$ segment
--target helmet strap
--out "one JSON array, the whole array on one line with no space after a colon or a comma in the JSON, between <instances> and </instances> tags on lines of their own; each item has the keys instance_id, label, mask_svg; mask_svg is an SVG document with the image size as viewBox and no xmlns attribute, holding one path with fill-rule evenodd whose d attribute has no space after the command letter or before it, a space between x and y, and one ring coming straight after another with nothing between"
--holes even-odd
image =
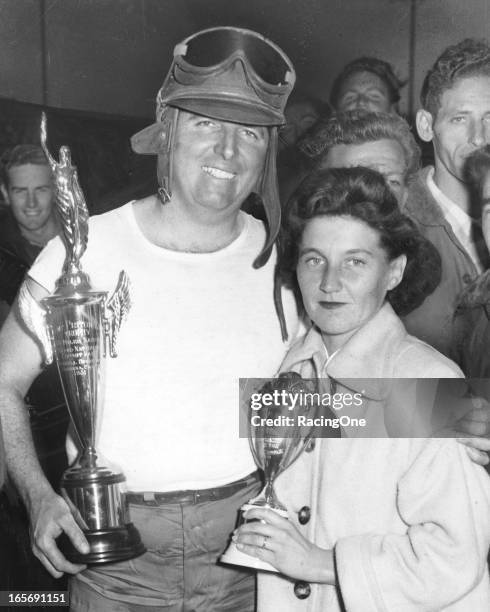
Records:
<instances>
[{"instance_id":1,"label":"helmet strap","mask_svg":"<svg viewBox=\"0 0 490 612\"><path fill-rule=\"evenodd\" d=\"M177 108L171 107L167 107L161 121L168 123L167 136L163 149L159 154L160 157L157 171L159 186L158 193L158 197L163 206L170 201L172 194L171 188L173 173L173 153L172 153L174 137L176 130L179 112Z\"/></svg>"}]
</instances>

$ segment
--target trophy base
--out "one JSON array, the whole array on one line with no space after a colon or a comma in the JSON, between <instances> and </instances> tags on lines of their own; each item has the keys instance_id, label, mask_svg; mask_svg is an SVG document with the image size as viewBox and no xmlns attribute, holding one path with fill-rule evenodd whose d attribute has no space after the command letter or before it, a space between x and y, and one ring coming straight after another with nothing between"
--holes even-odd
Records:
<instances>
[{"instance_id":1,"label":"trophy base","mask_svg":"<svg viewBox=\"0 0 490 612\"><path fill-rule=\"evenodd\" d=\"M61 551L68 560L73 563L90 565L95 564L113 563L130 559L138 556L147 551L141 540L139 533L131 522L122 527L104 529L98 530L84 531L84 534L90 546L90 552L85 554L80 553L73 545L71 541L67 535L63 533L58 539L58 545Z\"/></svg>"},{"instance_id":2,"label":"trophy base","mask_svg":"<svg viewBox=\"0 0 490 612\"><path fill-rule=\"evenodd\" d=\"M259 570L278 573L278 570L268 563L238 550L233 540L220 558L220 561L227 564L249 567ZM288 518L287 510L279 507L273 507L266 503L262 503L263 499L261 496L241 506L239 524L240 525L247 521L243 515L245 511L258 508L266 508L273 511L280 516L284 518Z\"/></svg>"},{"instance_id":3,"label":"trophy base","mask_svg":"<svg viewBox=\"0 0 490 612\"><path fill-rule=\"evenodd\" d=\"M278 573L278 570L268 563L238 550L234 542L232 542L228 547L224 554L220 557L220 561L226 564L244 566L263 571L266 571Z\"/></svg>"}]
</instances>

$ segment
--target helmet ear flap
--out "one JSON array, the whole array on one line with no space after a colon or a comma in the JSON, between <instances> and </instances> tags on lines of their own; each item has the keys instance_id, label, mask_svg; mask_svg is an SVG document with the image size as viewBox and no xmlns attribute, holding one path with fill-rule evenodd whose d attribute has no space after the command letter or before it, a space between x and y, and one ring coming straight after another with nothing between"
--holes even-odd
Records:
<instances>
[{"instance_id":1,"label":"helmet ear flap","mask_svg":"<svg viewBox=\"0 0 490 612\"><path fill-rule=\"evenodd\" d=\"M274 244L279 232L281 223L281 208L279 196L276 162L277 150L278 128L275 126L269 128L269 144L264 167L264 171L258 193L262 201L265 210L267 222L267 237L263 247L253 264L254 268L260 268L268 261Z\"/></svg>"},{"instance_id":2,"label":"helmet ear flap","mask_svg":"<svg viewBox=\"0 0 490 612\"><path fill-rule=\"evenodd\" d=\"M173 143L177 124L179 111L175 108L171 107L166 107L161 119L161 139L155 152L158 156L157 165L157 177L160 187L158 191L158 196L163 204L167 203L171 198L172 194L171 190L173 169L172 154Z\"/></svg>"}]
</instances>

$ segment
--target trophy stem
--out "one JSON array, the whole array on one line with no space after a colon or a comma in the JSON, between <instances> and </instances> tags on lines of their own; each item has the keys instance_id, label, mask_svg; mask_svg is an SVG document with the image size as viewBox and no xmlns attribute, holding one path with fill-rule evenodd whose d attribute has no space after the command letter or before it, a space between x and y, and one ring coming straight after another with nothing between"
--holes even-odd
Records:
<instances>
[{"instance_id":1,"label":"trophy stem","mask_svg":"<svg viewBox=\"0 0 490 612\"><path fill-rule=\"evenodd\" d=\"M274 501L275 496L273 486L272 480L267 480L265 484L264 493L265 498L265 502L267 506L272 506Z\"/></svg>"},{"instance_id":2,"label":"trophy stem","mask_svg":"<svg viewBox=\"0 0 490 612\"><path fill-rule=\"evenodd\" d=\"M258 496L249 501L246 508L251 508L256 507L272 509L278 513L287 517L287 509L278 499L275 493L272 480L267 480L264 487Z\"/></svg>"},{"instance_id":3,"label":"trophy stem","mask_svg":"<svg viewBox=\"0 0 490 612\"><path fill-rule=\"evenodd\" d=\"M97 458L97 454L95 448L91 445L83 450L82 456L80 460L80 465L83 469L94 470L96 467Z\"/></svg>"}]
</instances>

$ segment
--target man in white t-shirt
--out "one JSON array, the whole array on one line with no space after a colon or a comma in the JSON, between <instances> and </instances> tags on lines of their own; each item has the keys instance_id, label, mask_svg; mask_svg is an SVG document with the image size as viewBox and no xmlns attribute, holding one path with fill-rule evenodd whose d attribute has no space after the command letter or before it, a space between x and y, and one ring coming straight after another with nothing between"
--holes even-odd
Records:
<instances>
[{"instance_id":1,"label":"man in white t-shirt","mask_svg":"<svg viewBox=\"0 0 490 612\"><path fill-rule=\"evenodd\" d=\"M426 75L421 94L422 108L418 111L416 121L418 133L423 141L432 142L434 150L434 167L425 167L411 184L405 210L418 224L420 230L438 248L442 261L442 277L438 288L416 309L404 321L409 332L427 342L450 357L453 351L453 316L461 293L485 267L487 254L483 240L478 211L472 211L469 189L464 177L464 162L470 153L490 141L490 47L487 42L468 39L445 50Z\"/></svg>"},{"instance_id":2,"label":"man in white t-shirt","mask_svg":"<svg viewBox=\"0 0 490 612\"><path fill-rule=\"evenodd\" d=\"M63 499L54 493L42 473L32 448L23 402L24 393L42 364L39 349L13 313L7 321L0 337L0 404L9 468L30 512L34 552L54 577L66 572L77 576L71 580L70 606L74 610L160 610L245 611L254 609L254 579L252 573L216 563L234 527L238 508L258 491L259 483L247 440L238 435L238 377L269 377L275 373L286 350L285 325L292 337L298 324L293 295L283 294L282 307L274 308L275 239L280 221L275 162L278 126L284 123L284 106L295 81L294 68L279 47L255 33L234 28L215 28L190 37L175 47L173 64L157 97L157 122L133 137L133 147L138 153L158 154L159 193L90 220L88 248L81 261L94 287L111 291L122 268L131 280L132 308L118 338L118 357L107 361L105 395L97 446L101 454L120 466L126 475L131 518L141 535L148 552L129 561L86 568L67 561L54 541L63 531L81 553L88 552L88 544ZM52 241L33 264L27 284L32 295L38 300L53 290L64 259L64 247L59 239ZM258 194L265 210L268 226L239 210L250 193ZM77 454L73 441L67 441L71 459Z\"/></svg>"}]
</instances>

